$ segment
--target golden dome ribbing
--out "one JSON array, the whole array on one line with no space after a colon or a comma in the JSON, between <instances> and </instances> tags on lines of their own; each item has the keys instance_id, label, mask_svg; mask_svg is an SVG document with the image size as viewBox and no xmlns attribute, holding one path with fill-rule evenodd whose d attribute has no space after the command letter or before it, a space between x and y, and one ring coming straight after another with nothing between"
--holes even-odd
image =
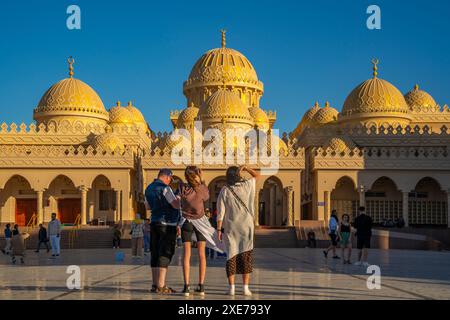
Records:
<instances>
[{"instance_id":1,"label":"golden dome ribbing","mask_svg":"<svg viewBox=\"0 0 450 320\"><path fill-rule=\"evenodd\" d=\"M111 124L126 124L130 125L134 123L134 116L130 111L130 110L126 108L121 106L120 102L117 102L117 105L113 107L109 110L109 120Z\"/></svg>"},{"instance_id":2,"label":"golden dome ribbing","mask_svg":"<svg viewBox=\"0 0 450 320\"><path fill-rule=\"evenodd\" d=\"M437 105L433 97L428 93L422 90L420 90L419 85L415 85L414 89L409 92L405 95L405 99L410 108L416 108L414 107L423 108L433 108Z\"/></svg>"},{"instance_id":3,"label":"golden dome ribbing","mask_svg":"<svg viewBox=\"0 0 450 320\"><path fill-rule=\"evenodd\" d=\"M254 121L254 124L258 126L259 129L266 130L270 128L270 125L268 117L265 111L258 107L254 106L255 107L250 107L248 110L250 114Z\"/></svg>"}]
</instances>

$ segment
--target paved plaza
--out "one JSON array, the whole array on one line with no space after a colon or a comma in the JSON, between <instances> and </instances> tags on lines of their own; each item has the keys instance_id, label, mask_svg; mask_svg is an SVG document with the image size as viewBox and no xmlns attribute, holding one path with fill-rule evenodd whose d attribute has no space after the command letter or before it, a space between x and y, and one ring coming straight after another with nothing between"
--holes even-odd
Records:
<instances>
[{"instance_id":1,"label":"paved plaza","mask_svg":"<svg viewBox=\"0 0 450 320\"><path fill-rule=\"evenodd\" d=\"M325 260L320 249L255 249L255 268L252 278L253 299L438 299L450 299L450 252L413 251L395 250L371 250L370 262L381 267L381 290L368 290L366 283L368 276L364 267L343 265L341 260ZM130 249L125 249L126 256L124 262L115 262L115 251L106 249L64 250L58 259L49 259L48 254L43 251L38 254L28 250L25 265L12 265L8 256L0 255L0 299L90 299L143 299L230 299L224 293L227 288L224 266L225 259L208 260L208 266L206 287L207 293L204 298L192 295L186 298L179 294L171 296L161 296L150 293L151 275L148 258L141 260L132 260L129 254ZM181 262L182 250L178 248L169 272L168 285L180 291L183 283ZM69 290L66 286L67 275L66 270L68 265L79 265L81 268L82 290ZM192 285L196 284L198 265L196 255L192 259L191 281ZM236 299L245 299L241 294L242 286L238 285Z\"/></svg>"}]
</instances>

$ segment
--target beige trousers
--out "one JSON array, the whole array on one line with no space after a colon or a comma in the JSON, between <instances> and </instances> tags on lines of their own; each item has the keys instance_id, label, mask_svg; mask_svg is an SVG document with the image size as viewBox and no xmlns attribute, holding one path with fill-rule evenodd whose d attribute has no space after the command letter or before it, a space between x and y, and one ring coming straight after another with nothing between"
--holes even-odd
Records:
<instances>
[{"instance_id":1,"label":"beige trousers","mask_svg":"<svg viewBox=\"0 0 450 320\"><path fill-rule=\"evenodd\" d=\"M138 237L140 238L132 238L132 256L142 256L143 254L142 250L143 246L143 237Z\"/></svg>"}]
</instances>

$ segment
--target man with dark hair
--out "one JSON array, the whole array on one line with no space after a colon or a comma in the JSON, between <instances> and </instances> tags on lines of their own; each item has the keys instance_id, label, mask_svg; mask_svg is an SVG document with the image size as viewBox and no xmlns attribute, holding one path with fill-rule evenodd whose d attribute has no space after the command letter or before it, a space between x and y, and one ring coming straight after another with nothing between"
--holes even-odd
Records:
<instances>
[{"instance_id":1,"label":"man with dark hair","mask_svg":"<svg viewBox=\"0 0 450 320\"><path fill-rule=\"evenodd\" d=\"M146 204L151 211L151 230L150 234L151 260L153 283L151 291L162 294L170 294L176 292L171 288L167 287L165 283L167 270L175 251L177 232L179 232L179 225L181 216L180 207L180 198L174 195L173 191L169 185L173 179L173 174L171 170L167 169L160 170L157 178L146 188L145 192Z\"/></svg>"},{"instance_id":2,"label":"man with dark hair","mask_svg":"<svg viewBox=\"0 0 450 320\"><path fill-rule=\"evenodd\" d=\"M38 254L42 243L46 246L47 252L47 253L50 251L49 244L48 245L49 240L47 235L47 231L43 224L42 223L40 224L39 225L38 240L38 244L37 248L35 252Z\"/></svg>"},{"instance_id":3,"label":"man with dark hair","mask_svg":"<svg viewBox=\"0 0 450 320\"><path fill-rule=\"evenodd\" d=\"M354 222L354 226L356 230L357 244L357 249L359 250L358 255L358 261L354 264L359 266L362 265L368 268L369 264L367 261L368 255L368 250L370 246L372 231L372 218L365 213L365 207L361 206L359 209L359 214L356 218Z\"/></svg>"}]
</instances>

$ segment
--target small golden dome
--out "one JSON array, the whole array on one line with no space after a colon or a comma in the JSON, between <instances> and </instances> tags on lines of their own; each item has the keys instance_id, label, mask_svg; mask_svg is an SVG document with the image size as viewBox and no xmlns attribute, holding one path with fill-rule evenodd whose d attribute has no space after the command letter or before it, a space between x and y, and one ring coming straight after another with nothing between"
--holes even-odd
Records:
<instances>
[{"instance_id":1,"label":"small golden dome","mask_svg":"<svg viewBox=\"0 0 450 320\"><path fill-rule=\"evenodd\" d=\"M405 99L410 108L420 107L431 108L435 107L436 103L432 96L426 92L422 90L420 90L419 85L415 85L414 89L409 92L405 95Z\"/></svg>"},{"instance_id":2,"label":"small golden dome","mask_svg":"<svg viewBox=\"0 0 450 320\"><path fill-rule=\"evenodd\" d=\"M329 103L330 102L326 102L325 106L317 111L314 115L312 121L313 124L323 125L337 120L339 113L336 109L331 107Z\"/></svg>"},{"instance_id":3,"label":"small golden dome","mask_svg":"<svg viewBox=\"0 0 450 320\"><path fill-rule=\"evenodd\" d=\"M195 107L192 103L190 106L182 110L178 117L177 122L177 127L180 128L184 127L193 123L196 119L199 112L199 108Z\"/></svg>"},{"instance_id":4,"label":"small golden dome","mask_svg":"<svg viewBox=\"0 0 450 320\"><path fill-rule=\"evenodd\" d=\"M117 150L117 148L120 152L124 151L125 147L120 137L113 132L109 131L97 136L93 139L92 146L96 149L100 148L104 150L109 152L113 152Z\"/></svg>"},{"instance_id":5,"label":"small golden dome","mask_svg":"<svg viewBox=\"0 0 450 320\"><path fill-rule=\"evenodd\" d=\"M319 103L317 101L314 106L307 110L302 119L302 121L305 121L305 124L312 122L315 115L320 109Z\"/></svg>"},{"instance_id":6,"label":"small golden dome","mask_svg":"<svg viewBox=\"0 0 450 320\"><path fill-rule=\"evenodd\" d=\"M130 125L134 123L134 119L135 117L131 112L130 110L124 107L121 107L120 102L117 102L117 105L109 109L109 122L112 124L128 124Z\"/></svg>"},{"instance_id":7,"label":"small golden dome","mask_svg":"<svg viewBox=\"0 0 450 320\"><path fill-rule=\"evenodd\" d=\"M129 102L127 106L124 108L126 109L130 112L132 116L133 122L138 124L143 123L141 124L146 124L146 121L140 110L134 106L133 106L131 102Z\"/></svg>"},{"instance_id":8,"label":"small golden dome","mask_svg":"<svg viewBox=\"0 0 450 320\"><path fill-rule=\"evenodd\" d=\"M374 73L373 78L367 80L356 87L349 95L345 101L341 115L342 119L370 117L384 116L388 113L402 117L408 114L409 109L404 97L398 89L390 83L377 77L378 74L377 69L378 60L374 60Z\"/></svg>"},{"instance_id":9,"label":"small golden dome","mask_svg":"<svg viewBox=\"0 0 450 320\"><path fill-rule=\"evenodd\" d=\"M355 145L352 140L347 137L331 137L324 146L324 150L329 148L339 153L341 153L348 149L354 149Z\"/></svg>"},{"instance_id":10,"label":"small golden dome","mask_svg":"<svg viewBox=\"0 0 450 320\"><path fill-rule=\"evenodd\" d=\"M209 97L202 105L197 116L201 120L209 120L235 122L247 124L253 127L253 119L250 114L248 108L236 94L220 87L216 92Z\"/></svg>"},{"instance_id":11,"label":"small golden dome","mask_svg":"<svg viewBox=\"0 0 450 320\"><path fill-rule=\"evenodd\" d=\"M259 129L266 130L270 128L270 123L267 115L265 111L258 107L254 106L255 107L251 107L248 109L251 117L253 118L255 125L257 125Z\"/></svg>"}]
</instances>

